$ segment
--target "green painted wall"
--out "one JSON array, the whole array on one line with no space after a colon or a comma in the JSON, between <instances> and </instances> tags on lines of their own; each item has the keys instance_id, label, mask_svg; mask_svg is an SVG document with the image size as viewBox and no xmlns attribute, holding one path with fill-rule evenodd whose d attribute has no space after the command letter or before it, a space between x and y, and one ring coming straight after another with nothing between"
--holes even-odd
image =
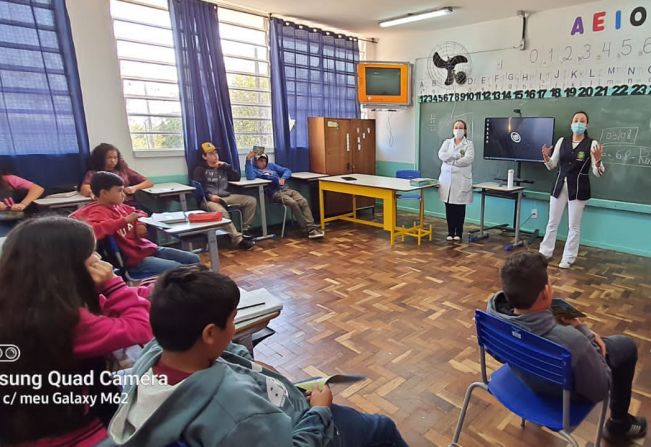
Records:
<instances>
[{"instance_id":1,"label":"green painted wall","mask_svg":"<svg viewBox=\"0 0 651 447\"><path fill-rule=\"evenodd\" d=\"M629 206L616 202L594 199L589 202L583 217L581 237L581 243L590 246L644 256L651 257L651 207L643 206ZM539 193L528 193L522 204L522 229L531 231L537 229L543 234L547 223L549 203L548 195ZM486 226L512 222L514 201L506 199L488 197L486 201ZM439 198L437 189L428 189L425 195L426 214L444 219L445 213L444 205ZM377 175L394 176L396 171L402 169L414 169L414 164L377 161ZM479 224L481 196L479 193L475 193L473 203L467 207L466 222ZM398 201L399 209L417 212L418 204L414 201ZM559 239L565 240L567 233L567 215L564 215L558 231ZM536 220L527 218L535 207L539 212Z\"/></svg>"}]
</instances>

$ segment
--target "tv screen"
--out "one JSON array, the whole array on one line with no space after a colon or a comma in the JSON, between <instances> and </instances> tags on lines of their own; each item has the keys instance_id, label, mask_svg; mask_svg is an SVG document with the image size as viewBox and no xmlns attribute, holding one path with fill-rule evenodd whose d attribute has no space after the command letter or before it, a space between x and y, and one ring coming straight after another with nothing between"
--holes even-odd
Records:
<instances>
[{"instance_id":1,"label":"tv screen","mask_svg":"<svg viewBox=\"0 0 651 447\"><path fill-rule=\"evenodd\" d=\"M542 151L542 145L553 145L553 134L555 118L550 117L512 117L508 118L485 118L484 147L484 159L509 160L535 162L543 162Z\"/></svg>"},{"instance_id":2,"label":"tv screen","mask_svg":"<svg viewBox=\"0 0 651 447\"><path fill-rule=\"evenodd\" d=\"M401 72L400 68L383 68L365 67L366 85L366 90L365 94L369 96L399 96L401 93Z\"/></svg>"}]
</instances>

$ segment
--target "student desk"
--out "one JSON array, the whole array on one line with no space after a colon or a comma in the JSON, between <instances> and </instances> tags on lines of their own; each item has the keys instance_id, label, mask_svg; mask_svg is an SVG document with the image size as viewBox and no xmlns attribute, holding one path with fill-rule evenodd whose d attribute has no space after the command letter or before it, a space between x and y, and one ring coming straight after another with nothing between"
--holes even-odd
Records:
<instances>
[{"instance_id":1,"label":"student desk","mask_svg":"<svg viewBox=\"0 0 651 447\"><path fill-rule=\"evenodd\" d=\"M173 182L169 183L163 183L157 184L149 188L142 189L142 191L151 195L157 198L161 197L178 196L181 206L182 211L188 211L186 195L192 193L195 189L194 187Z\"/></svg>"},{"instance_id":2,"label":"student desk","mask_svg":"<svg viewBox=\"0 0 651 447\"><path fill-rule=\"evenodd\" d=\"M34 202L39 208L46 209L68 208L71 207L81 208L85 204L91 201L91 198L84 196L79 193L77 193L68 197L56 197L48 196L34 200Z\"/></svg>"},{"instance_id":3,"label":"student desk","mask_svg":"<svg viewBox=\"0 0 651 447\"><path fill-rule=\"evenodd\" d=\"M211 264L211 270L215 272L219 272L219 260L217 239L216 230L221 227L231 223L230 219L223 218L219 221L215 221L198 223L190 223L189 221L178 223L174 223L157 226L146 220L142 222L154 226L167 234L174 236L180 239L184 237L202 234L207 236L210 260ZM199 213L204 211L195 211Z\"/></svg>"},{"instance_id":4,"label":"student desk","mask_svg":"<svg viewBox=\"0 0 651 447\"><path fill-rule=\"evenodd\" d=\"M487 195L491 196L511 199L515 198L515 223L514 227L515 234L514 239L512 244L507 244L504 249L510 250L523 244L519 239L520 231L521 209L521 205L523 194L525 187L521 186L514 186L509 188L507 185L502 185L492 182L485 182L472 185L474 189L481 189L481 195L480 228L478 235L471 235L469 239L472 242L484 239L490 236L484 231L490 228L485 228L485 199ZM503 228L508 225L499 225L498 228Z\"/></svg>"},{"instance_id":5,"label":"student desk","mask_svg":"<svg viewBox=\"0 0 651 447\"><path fill-rule=\"evenodd\" d=\"M260 214L262 230L263 233L261 237L256 238L255 240L262 240L275 237L275 234L268 234L267 224L266 207L264 190L264 186L270 184L271 180L259 179L249 180L244 178L238 181L230 181L229 184L238 187L245 189L258 187L258 202L260 209Z\"/></svg>"},{"instance_id":6,"label":"student desk","mask_svg":"<svg viewBox=\"0 0 651 447\"><path fill-rule=\"evenodd\" d=\"M289 178L308 182L313 182L321 178L328 177L330 174L325 174L309 172L305 171L306 172L292 172L291 177Z\"/></svg>"},{"instance_id":7,"label":"student desk","mask_svg":"<svg viewBox=\"0 0 651 447\"><path fill-rule=\"evenodd\" d=\"M310 172L304 171L306 172L292 172L291 179L298 182L305 183L309 189L311 210L316 220L320 219L319 211L317 203L318 203L318 189L313 187L318 180L318 179L329 176L329 174L325 174Z\"/></svg>"},{"instance_id":8,"label":"student desk","mask_svg":"<svg viewBox=\"0 0 651 447\"><path fill-rule=\"evenodd\" d=\"M246 309L239 310L235 320L235 334L234 341L245 346L252 352L253 348L253 335L257 332L266 328L271 320L278 317L283 307L283 303L266 289L259 289L251 291L246 291L240 288L241 301L243 301L246 295L253 294L260 296L264 296L264 304ZM255 315L251 318L248 316ZM272 334L273 332L269 329Z\"/></svg>"},{"instance_id":9,"label":"student desk","mask_svg":"<svg viewBox=\"0 0 651 447\"><path fill-rule=\"evenodd\" d=\"M419 222L410 228L397 227L396 222L397 211L396 202L396 193L420 190L436 186L436 183L423 186L412 186L409 179L402 179L398 178L354 173L343 175L319 178L319 200L321 219L321 228L325 230L325 223L336 220L343 220L382 228L390 233L390 242L392 246L396 236L409 236L417 238L419 245L422 238L427 237L431 240L432 236L431 226L427 229L424 225L424 195L421 193ZM324 217L324 191L338 192L352 195L353 205L352 212L332 217ZM383 200L383 223L374 222L357 218L356 196L370 197ZM354 180L346 180L346 178L354 178Z\"/></svg>"}]
</instances>

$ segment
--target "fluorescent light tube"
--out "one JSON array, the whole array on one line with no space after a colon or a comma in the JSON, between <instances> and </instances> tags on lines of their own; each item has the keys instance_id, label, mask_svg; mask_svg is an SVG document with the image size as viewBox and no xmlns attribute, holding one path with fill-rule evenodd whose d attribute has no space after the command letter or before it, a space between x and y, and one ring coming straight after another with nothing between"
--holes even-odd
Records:
<instances>
[{"instance_id":1,"label":"fluorescent light tube","mask_svg":"<svg viewBox=\"0 0 651 447\"><path fill-rule=\"evenodd\" d=\"M388 27L400 25L404 24L428 19L442 16L450 14L454 11L452 7L446 7L440 9L418 13L408 13L407 15L399 17L392 19L383 20L378 23L382 27Z\"/></svg>"}]
</instances>

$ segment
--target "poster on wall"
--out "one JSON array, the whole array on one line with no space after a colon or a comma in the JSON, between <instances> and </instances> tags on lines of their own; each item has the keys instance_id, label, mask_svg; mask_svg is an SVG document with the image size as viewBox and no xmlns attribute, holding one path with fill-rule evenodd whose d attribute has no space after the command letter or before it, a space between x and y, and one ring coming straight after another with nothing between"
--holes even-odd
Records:
<instances>
[{"instance_id":1,"label":"poster on wall","mask_svg":"<svg viewBox=\"0 0 651 447\"><path fill-rule=\"evenodd\" d=\"M433 42L431 53L415 62L415 92L421 102L515 99L539 99L555 97L573 97L651 95L651 5L621 2L632 5L624 7L615 4L609 9L590 11L578 16L563 14L561 9L553 22L557 24L543 34L528 36L528 44L524 50L516 49L489 51L484 50L473 53L472 48L466 48L462 39L457 42Z\"/></svg>"}]
</instances>

